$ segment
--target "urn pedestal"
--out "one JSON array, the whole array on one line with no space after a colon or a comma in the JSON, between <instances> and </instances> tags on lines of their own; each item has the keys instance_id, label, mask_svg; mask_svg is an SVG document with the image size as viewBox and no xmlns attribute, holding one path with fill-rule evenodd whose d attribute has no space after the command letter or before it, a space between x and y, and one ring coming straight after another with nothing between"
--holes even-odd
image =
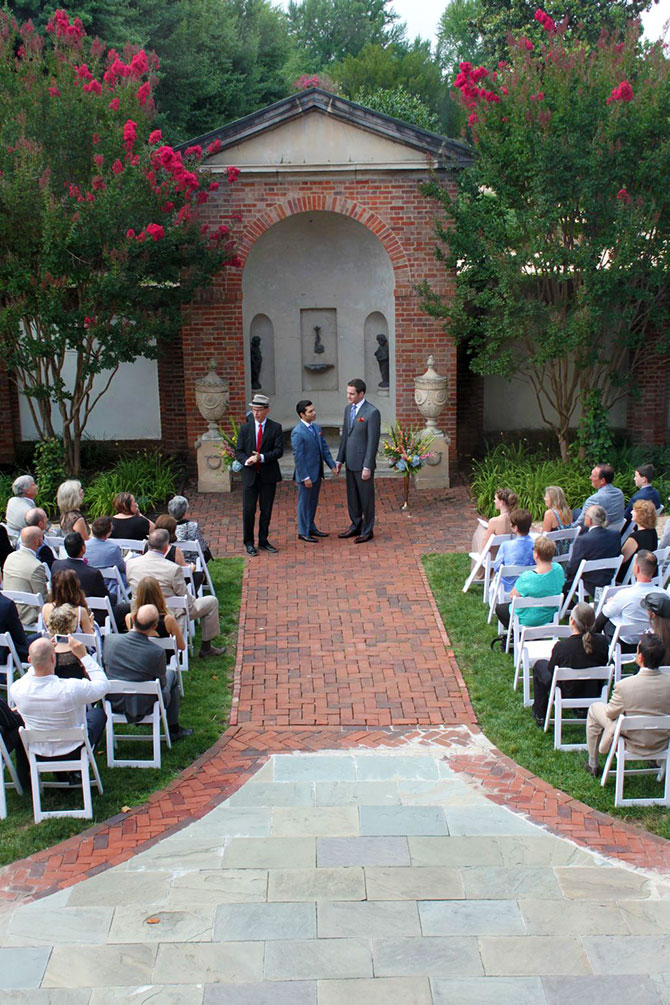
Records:
<instances>
[{"instance_id":1,"label":"urn pedestal","mask_svg":"<svg viewBox=\"0 0 670 1005\"><path fill-rule=\"evenodd\" d=\"M231 472L224 466L221 452L223 441L218 432L218 424L228 407L229 401L229 383L216 374L216 360L211 360L208 374L195 383L195 393L196 403L201 415L208 423L208 429L195 443L198 473L198 492L231 493Z\"/></svg>"},{"instance_id":2,"label":"urn pedestal","mask_svg":"<svg viewBox=\"0 0 670 1005\"><path fill-rule=\"evenodd\" d=\"M434 456L433 460L428 461L415 475L415 484L417 490L423 490L449 487L449 453L450 437L439 429L437 422L447 400L447 378L440 375L434 369L435 359L432 355L428 357L426 372L415 379L415 402L426 423L425 431L433 434L433 439L429 449Z\"/></svg>"}]
</instances>

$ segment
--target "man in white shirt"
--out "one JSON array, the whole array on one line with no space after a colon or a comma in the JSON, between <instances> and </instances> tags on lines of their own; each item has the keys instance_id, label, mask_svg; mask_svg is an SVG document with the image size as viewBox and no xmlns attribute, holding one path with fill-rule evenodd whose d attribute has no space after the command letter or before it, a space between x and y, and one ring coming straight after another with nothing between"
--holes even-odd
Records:
<instances>
[{"instance_id":1,"label":"man in white shirt","mask_svg":"<svg viewBox=\"0 0 670 1005\"><path fill-rule=\"evenodd\" d=\"M639 630L634 636L625 633L621 637L622 647L625 651L632 652L636 650L640 635L650 627L647 612L642 603L643 599L651 592L658 591L658 587L651 583L657 572L657 560L653 551L641 550L634 556L634 572L635 584L620 590L607 600L595 624L595 632L602 632L611 641L618 625L639 625Z\"/></svg>"},{"instance_id":2,"label":"man in white shirt","mask_svg":"<svg viewBox=\"0 0 670 1005\"><path fill-rule=\"evenodd\" d=\"M70 651L81 661L87 675L85 679L63 679L55 676L55 650L51 640L42 638L35 640L29 648L30 667L26 674L11 685L9 695L11 703L15 704L28 729L64 729L86 725L91 748L95 748L104 731L106 718L103 709L86 707L104 697L108 687L108 681L104 672L86 651L84 645L69 636ZM70 745L49 742L32 746L39 756L65 758L79 748Z\"/></svg>"}]
</instances>

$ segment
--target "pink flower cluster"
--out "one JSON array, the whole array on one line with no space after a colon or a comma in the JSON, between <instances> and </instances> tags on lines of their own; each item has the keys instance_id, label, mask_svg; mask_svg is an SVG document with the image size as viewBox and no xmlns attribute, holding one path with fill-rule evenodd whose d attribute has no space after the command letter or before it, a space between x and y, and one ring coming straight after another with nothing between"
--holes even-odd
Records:
<instances>
[{"instance_id":1,"label":"pink flower cluster","mask_svg":"<svg viewBox=\"0 0 670 1005\"><path fill-rule=\"evenodd\" d=\"M165 236L165 231L163 226L155 223L150 223L138 234L131 228L126 233L126 238L130 240L134 240L142 244L148 236L156 242Z\"/></svg>"},{"instance_id":2,"label":"pink flower cluster","mask_svg":"<svg viewBox=\"0 0 670 1005\"><path fill-rule=\"evenodd\" d=\"M495 92L477 86L478 83L489 75L489 71L484 67L473 67L470 62L460 62L459 71L453 86L460 90L463 102L470 109L476 108L481 99L489 103L496 103L500 101L500 96Z\"/></svg>"},{"instance_id":3,"label":"pink flower cluster","mask_svg":"<svg viewBox=\"0 0 670 1005\"><path fill-rule=\"evenodd\" d=\"M548 33L553 34L556 30L556 26L554 21L550 16L540 9L537 9L534 16L535 20L541 24Z\"/></svg>"},{"instance_id":4,"label":"pink flower cluster","mask_svg":"<svg viewBox=\"0 0 670 1005\"><path fill-rule=\"evenodd\" d=\"M609 105L610 103L619 101L628 102L632 101L634 96L632 85L627 80L623 80L619 85L613 88L610 95L607 99L606 104Z\"/></svg>"},{"instance_id":5,"label":"pink flower cluster","mask_svg":"<svg viewBox=\"0 0 670 1005\"><path fill-rule=\"evenodd\" d=\"M127 151L131 151L137 138L137 123L132 120L128 119L124 125L123 134L123 141Z\"/></svg>"},{"instance_id":6,"label":"pink flower cluster","mask_svg":"<svg viewBox=\"0 0 670 1005\"><path fill-rule=\"evenodd\" d=\"M64 9L60 9L55 12L53 16L46 25L46 31L50 33L55 33L58 38L68 38L78 42L85 35L85 31L81 19L76 17L71 24L67 13Z\"/></svg>"},{"instance_id":7,"label":"pink flower cluster","mask_svg":"<svg viewBox=\"0 0 670 1005\"><path fill-rule=\"evenodd\" d=\"M322 87L322 79L317 75L312 75L302 74L294 83L295 90L305 90L314 87Z\"/></svg>"},{"instance_id":8,"label":"pink flower cluster","mask_svg":"<svg viewBox=\"0 0 670 1005\"><path fill-rule=\"evenodd\" d=\"M628 203L630 200L630 196L625 187L619 190L616 196L616 199L624 203Z\"/></svg>"}]
</instances>

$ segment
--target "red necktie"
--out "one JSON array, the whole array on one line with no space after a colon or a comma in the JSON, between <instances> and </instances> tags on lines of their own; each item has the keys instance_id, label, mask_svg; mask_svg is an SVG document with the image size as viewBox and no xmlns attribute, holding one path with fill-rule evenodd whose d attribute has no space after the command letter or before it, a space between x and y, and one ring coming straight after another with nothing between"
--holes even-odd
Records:
<instances>
[{"instance_id":1,"label":"red necktie","mask_svg":"<svg viewBox=\"0 0 670 1005\"><path fill-rule=\"evenodd\" d=\"M258 460L256 465L258 470L260 467L260 456L261 444L263 433L263 429L262 424L259 424L257 433L257 437L256 450L259 456L259 460Z\"/></svg>"}]
</instances>

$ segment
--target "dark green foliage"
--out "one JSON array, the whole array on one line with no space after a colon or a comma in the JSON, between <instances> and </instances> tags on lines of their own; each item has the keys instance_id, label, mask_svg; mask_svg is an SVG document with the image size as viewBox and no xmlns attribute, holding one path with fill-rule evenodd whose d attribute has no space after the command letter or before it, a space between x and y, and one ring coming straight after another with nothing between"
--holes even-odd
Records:
<instances>
[{"instance_id":1,"label":"dark green foliage","mask_svg":"<svg viewBox=\"0 0 670 1005\"><path fill-rule=\"evenodd\" d=\"M390 0L303 0L299 2L290 0L288 11L289 30L296 47L315 60L320 68L349 55L357 55L367 45L384 45L399 40L404 32L404 26L395 24L399 16L390 8Z\"/></svg>"},{"instance_id":2,"label":"dark green foliage","mask_svg":"<svg viewBox=\"0 0 670 1005\"><path fill-rule=\"evenodd\" d=\"M369 92L363 90L352 95L352 100L369 108L432 132L440 132L440 123L438 118L423 101L409 92L405 87L399 86L391 89L381 87Z\"/></svg>"},{"instance_id":3,"label":"dark green foliage","mask_svg":"<svg viewBox=\"0 0 670 1005\"><path fill-rule=\"evenodd\" d=\"M35 448L33 465L34 469L34 475L39 487L39 505L49 514L55 517L58 512L56 499L58 487L66 478L66 472L62 439L56 438L51 438L37 442Z\"/></svg>"},{"instance_id":4,"label":"dark green foliage","mask_svg":"<svg viewBox=\"0 0 670 1005\"><path fill-rule=\"evenodd\" d=\"M589 806L635 823L670 839L670 816L664 808L614 808L613 774L605 788L583 770L584 752L553 751L552 733L546 734L536 726L528 709L524 709L521 692L513 690L514 669L510 656L490 649L490 642L496 633L496 626L487 624L480 593L475 587L464 595L461 590L469 568L467 555L427 555L423 561L429 581L459 666L462 671L479 725L489 740L522 767ZM626 782L626 795L640 796L658 793L659 785L647 777ZM565 736L566 742L584 742L584 728L580 727Z\"/></svg>"},{"instance_id":5,"label":"dark green foliage","mask_svg":"<svg viewBox=\"0 0 670 1005\"><path fill-rule=\"evenodd\" d=\"M430 43L417 39L411 44L367 44L359 54L349 55L329 69L345 96L364 104L368 104L361 97L373 95L376 103L369 106L398 118L421 125L416 119L426 115L420 111L422 105L429 114L436 116L439 110L443 89L441 68L431 51ZM384 103L402 110L405 114L397 114L379 106ZM389 91L389 96L385 98L382 91ZM405 118L409 114L416 118ZM428 128L439 129L438 125Z\"/></svg>"},{"instance_id":6,"label":"dark green foliage","mask_svg":"<svg viewBox=\"0 0 670 1005\"><path fill-rule=\"evenodd\" d=\"M227 726L231 701L230 684L235 661L235 636L239 613L243 567L243 559L222 559L209 564L219 600L222 636L229 642L226 656L205 660L194 659L184 681L185 696L182 700L181 723L196 730L193 736L174 744L169 752L162 746L162 769L106 768L103 737L97 759L105 792L101 797L94 788L93 803L94 821L67 819L43 821L39 826L33 823L30 790L21 799L13 790L8 792L8 818L0 823L0 866L35 853L121 812L123 807L133 807L146 801L152 793L164 787L215 743ZM53 809L73 796L48 789L42 802L45 808ZM147 757L147 743L138 752L141 757ZM196 640L196 653L199 645L199 631ZM133 751L130 743L123 751Z\"/></svg>"},{"instance_id":7,"label":"dark green foliage","mask_svg":"<svg viewBox=\"0 0 670 1005\"><path fill-rule=\"evenodd\" d=\"M150 452L145 451L120 458L109 471L99 473L85 489L85 504L87 513L91 519L113 513L113 500L118 492L133 492L141 512L150 511L165 503L175 494L176 482L173 462L156 451Z\"/></svg>"}]
</instances>

